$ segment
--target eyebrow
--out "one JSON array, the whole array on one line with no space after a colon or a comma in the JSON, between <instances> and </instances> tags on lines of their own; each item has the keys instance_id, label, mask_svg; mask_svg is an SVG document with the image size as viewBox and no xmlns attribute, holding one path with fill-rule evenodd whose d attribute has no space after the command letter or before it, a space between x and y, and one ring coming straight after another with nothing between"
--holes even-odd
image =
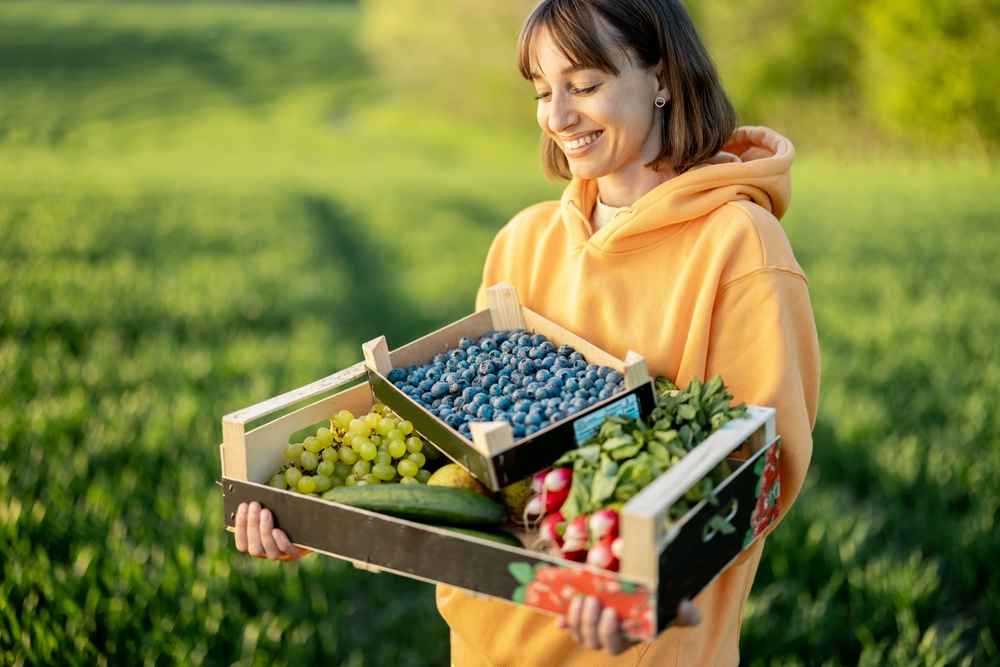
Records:
<instances>
[{"instance_id":1,"label":"eyebrow","mask_svg":"<svg viewBox=\"0 0 1000 667\"><path fill-rule=\"evenodd\" d=\"M565 75L585 70L597 69L589 65L581 64L573 64L563 69L561 73ZM531 74L531 78L533 81L541 78L540 74L536 71L532 70Z\"/></svg>"}]
</instances>

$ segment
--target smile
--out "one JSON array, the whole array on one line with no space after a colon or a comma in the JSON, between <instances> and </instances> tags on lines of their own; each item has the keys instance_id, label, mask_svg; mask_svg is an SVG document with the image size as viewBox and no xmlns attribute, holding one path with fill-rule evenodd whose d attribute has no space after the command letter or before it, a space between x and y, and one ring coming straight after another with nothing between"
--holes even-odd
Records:
<instances>
[{"instance_id":1,"label":"smile","mask_svg":"<svg viewBox=\"0 0 1000 667\"><path fill-rule=\"evenodd\" d=\"M576 156L585 153L589 148L603 133L603 131L597 131L570 141L563 141L562 145L566 153Z\"/></svg>"}]
</instances>

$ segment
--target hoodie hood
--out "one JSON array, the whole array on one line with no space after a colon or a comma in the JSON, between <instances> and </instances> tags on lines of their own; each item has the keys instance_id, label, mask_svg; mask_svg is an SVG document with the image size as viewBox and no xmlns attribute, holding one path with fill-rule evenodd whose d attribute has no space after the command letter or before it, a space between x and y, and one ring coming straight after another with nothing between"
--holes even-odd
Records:
<instances>
[{"instance_id":1,"label":"hoodie hood","mask_svg":"<svg viewBox=\"0 0 1000 667\"><path fill-rule=\"evenodd\" d=\"M630 252L657 243L670 233L672 226L706 216L727 203L741 200L750 201L764 208L780 219L787 209L790 196L790 167L794 157L794 148L789 140L771 129L763 127L742 127L736 130L730 140L712 160L675 177L654 188L620 212L614 221L592 235L590 217L596 203L598 190L596 180L574 178L566 188L561 199L561 216L572 244L605 253Z\"/></svg>"}]
</instances>

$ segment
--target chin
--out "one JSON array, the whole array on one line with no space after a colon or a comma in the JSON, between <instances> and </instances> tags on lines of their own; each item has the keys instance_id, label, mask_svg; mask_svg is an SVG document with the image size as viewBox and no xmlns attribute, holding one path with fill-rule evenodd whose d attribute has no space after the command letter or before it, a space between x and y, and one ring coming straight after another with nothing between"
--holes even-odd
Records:
<instances>
[{"instance_id":1,"label":"chin","mask_svg":"<svg viewBox=\"0 0 1000 667\"><path fill-rule=\"evenodd\" d=\"M573 176L583 179L592 180L606 175L610 172L601 165L593 164L586 162L568 161L570 171Z\"/></svg>"}]
</instances>

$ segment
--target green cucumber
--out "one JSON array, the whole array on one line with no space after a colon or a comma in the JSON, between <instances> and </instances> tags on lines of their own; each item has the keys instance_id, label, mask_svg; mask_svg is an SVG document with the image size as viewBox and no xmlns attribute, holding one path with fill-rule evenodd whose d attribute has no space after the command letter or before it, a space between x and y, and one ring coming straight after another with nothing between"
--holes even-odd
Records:
<instances>
[{"instance_id":1,"label":"green cucumber","mask_svg":"<svg viewBox=\"0 0 1000 667\"><path fill-rule=\"evenodd\" d=\"M462 527L439 525L434 527L436 527L455 532L460 534L495 542L519 548L524 548L524 546L518 538L509 532L501 530L485 531Z\"/></svg>"},{"instance_id":2,"label":"green cucumber","mask_svg":"<svg viewBox=\"0 0 1000 667\"><path fill-rule=\"evenodd\" d=\"M382 484L376 485L334 487L325 498L351 506L423 522L465 525L496 525L503 522L506 512L504 506L468 489L423 485Z\"/></svg>"}]
</instances>

